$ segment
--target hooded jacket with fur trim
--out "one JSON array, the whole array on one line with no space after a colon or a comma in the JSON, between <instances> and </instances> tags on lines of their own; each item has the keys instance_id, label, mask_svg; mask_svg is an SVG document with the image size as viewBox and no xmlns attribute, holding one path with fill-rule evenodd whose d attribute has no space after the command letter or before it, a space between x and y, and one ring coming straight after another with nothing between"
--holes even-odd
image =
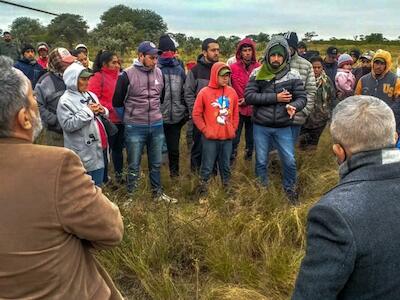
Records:
<instances>
[{"instance_id":1,"label":"hooded jacket with fur trim","mask_svg":"<svg viewBox=\"0 0 400 300\"><path fill-rule=\"evenodd\" d=\"M218 83L218 74L221 69L230 67L227 64L219 62L212 65L210 80L208 86L201 89L196 98L193 110L192 118L195 125L207 139L216 140L226 140L233 139L235 136L239 121L238 100L237 94L231 86L220 87Z\"/></svg>"}]
</instances>

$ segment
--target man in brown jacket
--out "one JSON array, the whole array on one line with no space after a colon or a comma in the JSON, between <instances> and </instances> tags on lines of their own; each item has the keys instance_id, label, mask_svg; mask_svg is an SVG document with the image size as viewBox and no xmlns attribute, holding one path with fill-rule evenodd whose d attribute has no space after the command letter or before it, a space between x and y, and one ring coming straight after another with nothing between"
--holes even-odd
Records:
<instances>
[{"instance_id":1,"label":"man in brown jacket","mask_svg":"<svg viewBox=\"0 0 400 300\"><path fill-rule=\"evenodd\" d=\"M0 299L122 299L121 295L115 287L107 274L93 256L94 251L115 246L121 241L123 233L123 223L118 207L109 201L93 183L86 173L78 156L71 151L63 148L33 145L32 141L40 132L41 123L38 109L29 80L19 71L11 67L11 61L0 56L0 225Z\"/></svg>"}]
</instances>

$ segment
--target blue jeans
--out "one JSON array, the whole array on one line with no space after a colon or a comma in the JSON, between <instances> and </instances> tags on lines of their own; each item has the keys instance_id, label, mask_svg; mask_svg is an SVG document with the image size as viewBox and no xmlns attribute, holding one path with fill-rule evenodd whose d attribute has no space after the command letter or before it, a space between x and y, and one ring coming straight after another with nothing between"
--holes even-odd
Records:
<instances>
[{"instance_id":1,"label":"blue jeans","mask_svg":"<svg viewBox=\"0 0 400 300\"><path fill-rule=\"evenodd\" d=\"M162 149L164 141L164 133L162 122L150 125L125 125L125 141L127 149L128 167L127 186L128 192L132 192L137 188L140 175L140 169L142 153L145 145L147 149L148 162L150 182L152 191L154 194L162 192L160 170L162 159Z\"/></svg>"},{"instance_id":2,"label":"blue jeans","mask_svg":"<svg viewBox=\"0 0 400 300\"><path fill-rule=\"evenodd\" d=\"M92 179L94 182L96 186L101 186L103 184L104 180L104 168L103 168L92 171L86 173L93 178Z\"/></svg>"},{"instance_id":3,"label":"blue jeans","mask_svg":"<svg viewBox=\"0 0 400 300\"><path fill-rule=\"evenodd\" d=\"M292 135L294 141L294 145L296 145L297 142L301 132L302 125L291 125Z\"/></svg>"},{"instance_id":4,"label":"blue jeans","mask_svg":"<svg viewBox=\"0 0 400 300\"><path fill-rule=\"evenodd\" d=\"M219 171L223 185L226 186L229 182L231 176L230 167L230 159L232 152L232 140L210 140L202 136L202 152L200 174L201 179L203 182L207 182L213 173L214 167L216 162L218 162Z\"/></svg>"},{"instance_id":5,"label":"blue jeans","mask_svg":"<svg viewBox=\"0 0 400 300\"><path fill-rule=\"evenodd\" d=\"M272 143L278 151L283 168L283 184L285 191L295 189L296 181L296 167L294 141L291 128L291 126L279 128L266 127L255 124L253 126L256 157L255 174L265 187L268 183L268 176L267 172L269 151Z\"/></svg>"}]
</instances>

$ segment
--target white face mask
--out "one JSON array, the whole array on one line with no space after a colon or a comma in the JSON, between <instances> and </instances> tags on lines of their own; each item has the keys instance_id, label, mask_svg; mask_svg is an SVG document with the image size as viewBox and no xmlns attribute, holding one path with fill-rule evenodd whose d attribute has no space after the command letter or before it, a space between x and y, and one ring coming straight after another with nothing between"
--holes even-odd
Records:
<instances>
[{"instance_id":1,"label":"white face mask","mask_svg":"<svg viewBox=\"0 0 400 300\"><path fill-rule=\"evenodd\" d=\"M40 113L36 113L38 114L34 117L32 122L33 130L32 142L34 142L39 136L43 129L43 126L41 118Z\"/></svg>"}]
</instances>

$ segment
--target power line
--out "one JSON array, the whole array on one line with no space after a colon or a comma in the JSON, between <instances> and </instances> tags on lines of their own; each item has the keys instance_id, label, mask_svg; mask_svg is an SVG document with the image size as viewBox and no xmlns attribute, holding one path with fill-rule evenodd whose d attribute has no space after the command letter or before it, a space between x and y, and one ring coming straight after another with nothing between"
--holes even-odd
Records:
<instances>
[{"instance_id":1,"label":"power line","mask_svg":"<svg viewBox=\"0 0 400 300\"><path fill-rule=\"evenodd\" d=\"M57 14L43 10L34 8L19 4L14 3L7 1L0 0L0 3L2 3L18 7L26 9L43 13L48 14L55 16L59 16L59 14Z\"/></svg>"}]
</instances>

